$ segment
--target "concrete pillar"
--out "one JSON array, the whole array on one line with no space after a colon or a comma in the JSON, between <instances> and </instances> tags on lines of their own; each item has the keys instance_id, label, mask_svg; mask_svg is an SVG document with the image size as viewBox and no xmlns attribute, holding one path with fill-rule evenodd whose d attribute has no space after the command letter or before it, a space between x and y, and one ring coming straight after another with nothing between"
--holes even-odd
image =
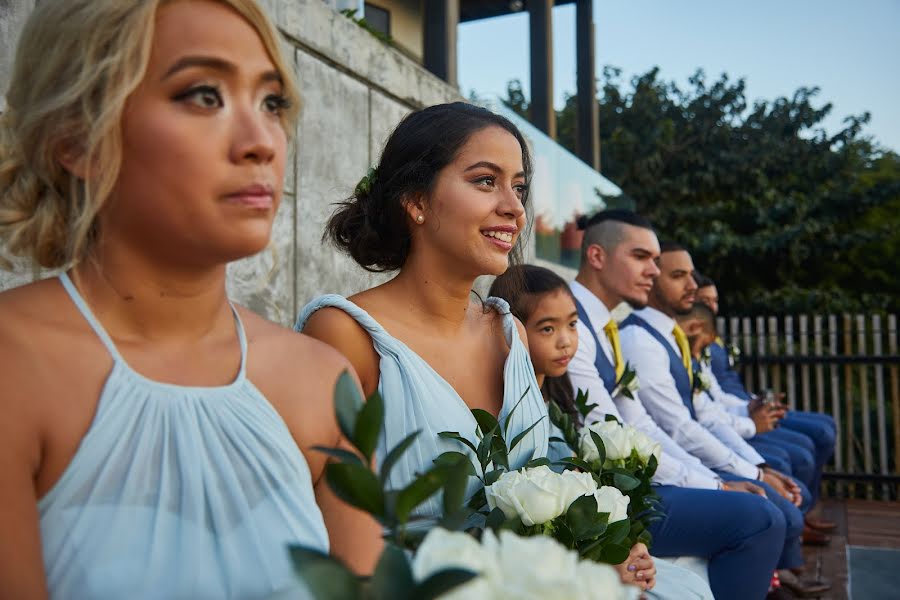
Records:
<instances>
[{"instance_id":1,"label":"concrete pillar","mask_svg":"<svg viewBox=\"0 0 900 600\"><path fill-rule=\"evenodd\" d=\"M576 0L576 48L577 90L576 155L596 170L600 171L600 148L598 110L595 71L595 33L593 19L593 0Z\"/></svg>"},{"instance_id":2,"label":"concrete pillar","mask_svg":"<svg viewBox=\"0 0 900 600\"><path fill-rule=\"evenodd\" d=\"M553 0L529 0L528 5L530 21L530 56L531 88L530 117L533 124L552 138L556 139L556 121L553 103L553 51L552 16Z\"/></svg>"},{"instance_id":3,"label":"concrete pillar","mask_svg":"<svg viewBox=\"0 0 900 600\"><path fill-rule=\"evenodd\" d=\"M424 66L431 72L453 86L457 86L457 28L459 21L459 0L424 0L424 38L423 42Z\"/></svg>"}]
</instances>

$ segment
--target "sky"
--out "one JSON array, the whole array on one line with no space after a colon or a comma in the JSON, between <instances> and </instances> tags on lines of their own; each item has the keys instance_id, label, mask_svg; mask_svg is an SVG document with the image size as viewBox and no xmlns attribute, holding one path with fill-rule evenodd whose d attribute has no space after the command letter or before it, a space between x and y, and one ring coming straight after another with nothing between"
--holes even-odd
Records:
<instances>
[{"instance_id":1,"label":"sky","mask_svg":"<svg viewBox=\"0 0 900 600\"><path fill-rule=\"evenodd\" d=\"M597 75L606 64L622 68L622 83L658 64L662 80L673 80L683 87L697 68L704 68L709 82L724 72L732 79L745 78L748 102L792 95L800 86L821 88L813 104L818 107L830 101L834 108L824 124L829 134L840 130L844 117L869 111L872 118L863 131L884 147L900 152L900 0L757 0L749 3L732 0L594 0ZM461 90L467 97L472 90L484 97L505 96L507 81L518 78L529 96L529 46L527 12L460 25L458 43L458 75ZM566 93L575 93L575 5L554 8L554 94L556 106L561 108Z\"/></svg>"}]
</instances>

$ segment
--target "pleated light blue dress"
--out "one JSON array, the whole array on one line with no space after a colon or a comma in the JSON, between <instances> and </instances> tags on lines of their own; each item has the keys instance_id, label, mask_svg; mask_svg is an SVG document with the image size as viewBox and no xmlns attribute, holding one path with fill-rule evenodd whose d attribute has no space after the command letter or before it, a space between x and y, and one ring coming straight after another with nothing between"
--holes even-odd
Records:
<instances>
[{"instance_id":1,"label":"pleated light blue dress","mask_svg":"<svg viewBox=\"0 0 900 600\"><path fill-rule=\"evenodd\" d=\"M314 300L301 311L294 329L300 331L314 312L325 307L334 307L346 312L369 333L380 359L380 378L378 389L385 401L385 418L384 431L376 450L376 460L381 462L389 450L414 431L422 430L415 442L393 469L389 483L392 488L399 489L409 483L415 476L431 467L434 459L445 451L457 451L469 454L477 468L478 463L463 443L438 437L442 431L455 431L477 446L476 422L469 408L451 385L438 374L431 366L399 340L393 337L363 309L339 295L325 295ZM501 423L526 393L511 419L507 442L536 422L537 426L525 436L509 457L511 468L520 468L531 459L546 456L549 436L549 424L546 407L537 384L527 349L522 342L507 303L500 298L488 298L484 303L502 315L503 331L510 348L505 364L503 402L499 417ZM433 497L417 508L416 516L435 516L441 513L440 497ZM448 347L445 360L465 360ZM470 494L478 489L478 481L474 477L470 479Z\"/></svg>"},{"instance_id":2,"label":"pleated light blue dress","mask_svg":"<svg viewBox=\"0 0 900 600\"><path fill-rule=\"evenodd\" d=\"M315 501L309 468L282 419L258 389L245 377L247 342L238 314L233 310L242 353L239 373L231 384L217 387L188 387L157 382L140 375L128 365L65 273L59 278L71 298L111 354L114 364L104 385L93 422L59 481L38 503L45 569L52 599L99 599L150 598L181 599L262 598L296 589L296 597L306 597L305 589L298 589L285 546L293 542L328 552L328 538L321 513Z\"/></svg>"}]
</instances>

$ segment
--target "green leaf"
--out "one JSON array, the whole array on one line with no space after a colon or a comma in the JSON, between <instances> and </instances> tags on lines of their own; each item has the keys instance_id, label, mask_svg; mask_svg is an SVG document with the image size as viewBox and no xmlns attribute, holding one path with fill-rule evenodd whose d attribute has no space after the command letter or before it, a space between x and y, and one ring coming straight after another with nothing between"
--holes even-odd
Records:
<instances>
[{"instance_id":1,"label":"green leaf","mask_svg":"<svg viewBox=\"0 0 900 600\"><path fill-rule=\"evenodd\" d=\"M477 453L477 449L475 445L470 441L456 432L445 431L439 433L438 436L445 439L452 439L461 443L462 443L471 449L473 453Z\"/></svg>"},{"instance_id":2,"label":"green leaf","mask_svg":"<svg viewBox=\"0 0 900 600\"><path fill-rule=\"evenodd\" d=\"M623 546L614 544L603 545L600 555L600 560L608 564L617 565L625 561L629 555L629 549Z\"/></svg>"},{"instance_id":3,"label":"green leaf","mask_svg":"<svg viewBox=\"0 0 900 600\"><path fill-rule=\"evenodd\" d=\"M505 418L503 427L504 435L508 435L511 419L514 413L519 406L525 398L530 390L530 385L521 396L520 398Z\"/></svg>"},{"instance_id":4,"label":"green leaf","mask_svg":"<svg viewBox=\"0 0 900 600\"><path fill-rule=\"evenodd\" d=\"M371 587L375 600L414 600L413 591L415 583L407 555L403 550L393 544L386 543L383 551L371 580Z\"/></svg>"},{"instance_id":5,"label":"green leaf","mask_svg":"<svg viewBox=\"0 0 900 600\"><path fill-rule=\"evenodd\" d=\"M407 436L389 451L380 468L380 481L384 484L388 479L393 468L396 463L413 443L422 430L418 430Z\"/></svg>"},{"instance_id":6,"label":"green leaf","mask_svg":"<svg viewBox=\"0 0 900 600\"><path fill-rule=\"evenodd\" d=\"M299 546L289 546L290 557L294 570L298 576L305 584L312 596L318 600L355 600L362 597L362 587L359 580L350 570L337 560L327 555L312 549Z\"/></svg>"},{"instance_id":7,"label":"green leaf","mask_svg":"<svg viewBox=\"0 0 900 600\"><path fill-rule=\"evenodd\" d=\"M377 391L372 394L358 413L354 431L353 443L366 458L370 464L382 429L384 417L384 404L381 396Z\"/></svg>"},{"instance_id":8,"label":"green leaf","mask_svg":"<svg viewBox=\"0 0 900 600\"><path fill-rule=\"evenodd\" d=\"M446 471L443 495L443 507L445 516L456 513L462 509L467 494L469 477L474 475L474 467L468 457L459 453L455 453L455 464L450 462L454 457L446 457L441 468Z\"/></svg>"},{"instance_id":9,"label":"green leaf","mask_svg":"<svg viewBox=\"0 0 900 600\"><path fill-rule=\"evenodd\" d=\"M399 523L406 523L413 509L427 500L441 489L445 482L448 474L448 470L441 468L433 468L418 477L398 493L396 504L396 515Z\"/></svg>"},{"instance_id":10,"label":"green leaf","mask_svg":"<svg viewBox=\"0 0 900 600\"><path fill-rule=\"evenodd\" d=\"M612 414L606 413L604 421L608 422L610 421L614 421L618 423L620 423L619 419Z\"/></svg>"},{"instance_id":11,"label":"green leaf","mask_svg":"<svg viewBox=\"0 0 900 600\"><path fill-rule=\"evenodd\" d=\"M567 457L553 463L554 464L560 464L567 467L573 467L581 470L585 472L591 472L592 470L591 466L585 461L579 458L575 457Z\"/></svg>"},{"instance_id":12,"label":"green leaf","mask_svg":"<svg viewBox=\"0 0 900 600\"><path fill-rule=\"evenodd\" d=\"M416 586L413 592L413 597L417 600L431 600L437 598L470 581L479 575L474 572L469 570L452 568L440 571L433 574Z\"/></svg>"},{"instance_id":13,"label":"green leaf","mask_svg":"<svg viewBox=\"0 0 900 600\"><path fill-rule=\"evenodd\" d=\"M632 525L628 519L623 519L610 524L608 524L605 534L610 543L617 544L624 540L629 533Z\"/></svg>"},{"instance_id":14,"label":"green leaf","mask_svg":"<svg viewBox=\"0 0 900 600\"><path fill-rule=\"evenodd\" d=\"M549 459L545 457L534 459L525 464L525 468L533 468L541 466L546 466L550 467L552 464Z\"/></svg>"},{"instance_id":15,"label":"green leaf","mask_svg":"<svg viewBox=\"0 0 900 600\"><path fill-rule=\"evenodd\" d=\"M576 408L581 415L582 419L586 419L587 417L597 405L588 401L589 392L579 389L576 394L575 404Z\"/></svg>"},{"instance_id":16,"label":"green leaf","mask_svg":"<svg viewBox=\"0 0 900 600\"><path fill-rule=\"evenodd\" d=\"M506 520L506 516L499 507L496 507L491 510L486 519L485 524L485 529L490 529L497 532Z\"/></svg>"},{"instance_id":17,"label":"green leaf","mask_svg":"<svg viewBox=\"0 0 900 600\"><path fill-rule=\"evenodd\" d=\"M542 417L534 423L514 437L509 448L511 452L522 440L527 434L531 431L542 421L544 417Z\"/></svg>"},{"instance_id":18,"label":"green leaf","mask_svg":"<svg viewBox=\"0 0 900 600\"><path fill-rule=\"evenodd\" d=\"M365 466L359 456L352 452L339 448L331 448L320 446L314 446L312 449L330 456L346 464L354 464L363 467Z\"/></svg>"},{"instance_id":19,"label":"green leaf","mask_svg":"<svg viewBox=\"0 0 900 600\"><path fill-rule=\"evenodd\" d=\"M448 451L443 453L433 460L434 465L443 467L448 466L452 467L459 466L463 467L467 475L476 476L477 474L474 466L469 456L459 452L452 451Z\"/></svg>"},{"instance_id":20,"label":"green leaf","mask_svg":"<svg viewBox=\"0 0 900 600\"><path fill-rule=\"evenodd\" d=\"M480 409L472 409L471 411L479 427L484 434L496 429L499 430L499 425L495 417L487 411Z\"/></svg>"},{"instance_id":21,"label":"green leaf","mask_svg":"<svg viewBox=\"0 0 900 600\"><path fill-rule=\"evenodd\" d=\"M605 513L597 513L597 502L593 495L578 497L568 508L565 515L565 520L576 541L581 541L595 538L603 534L606 529L606 521L609 516Z\"/></svg>"},{"instance_id":22,"label":"green leaf","mask_svg":"<svg viewBox=\"0 0 900 600\"><path fill-rule=\"evenodd\" d=\"M616 472L614 475L614 487L618 488L621 491L626 492L636 488L641 484L640 480L630 475Z\"/></svg>"},{"instance_id":23,"label":"green leaf","mask_svg":"<svg viewBox=\"0 0 900 600\"><path fill-rule=\"evenodd\" d=\"M356 426L357 417L364 404L357 383L346 369L341 373L335 385L334 398L336 417L343 436L349 441L353 443Z\"/></svg>"},{"instance_id":24,"label":"green leaf","mask_svg":"<svg viewBox=\"0 0 900 600\"><path fill-rule=\"evenodd\" d=\"M505 471L495 469L486 473L484 477L484 484L487 488L492 485L503 475Z\"/></svg>"},{"instance_id":25,"label":"green leaf","mask_svg":"<svg viewBox=\"0 0 900 600\"><path fill-rule=\"evenodd\" d=\"M366 467L357 465L338 463L331 463L326 466L326 481L335 494L348 503L377 517L382 517L384 513L384 498L381 484L377 477Z\"/></svg>"},{"instance_id":26,"label":"green leaf","mask_svg":"<svg viewBox=\"0 0 900 600\"><path fill-rule=\"evenodd\" d=\"M591 438L595 445L600 458L597 459L597 461L600 465L604 464L606 460L606 454L605 445L602 440L602 439L597 433L590 429Z\"/></svg>"},{"instance_id":27,"label":"green leaf","mask_svg":"<svg viewBox=\"0 0 900 600\"><path fill-rule=\"evenodd\" d=\"M507 470L509 470L509 463L508 452L505 441L503 439L500 435L494 435L491 441L492 450L488 460L492 461L495 465L501 465Z\"/></svg>"}]
</instances>

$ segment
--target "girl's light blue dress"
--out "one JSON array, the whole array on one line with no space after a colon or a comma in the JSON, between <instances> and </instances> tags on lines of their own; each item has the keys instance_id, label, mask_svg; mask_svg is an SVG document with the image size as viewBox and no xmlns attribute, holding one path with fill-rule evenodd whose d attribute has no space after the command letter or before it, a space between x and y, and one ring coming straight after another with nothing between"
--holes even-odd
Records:
<instances>
[{"instance_id":1,"label":"girl's light blue dress","mask_svg":"<svg viewBox=\"0 0 900 600\"><path fill-rule=\"evenodd\" d=\"M446 451L464 452L477 461L461 442L438 437L442 431L455 431L477 446L476 422L469 408L451 385L438 374L431 366L399 340L393 337L365 311L339 295L326 295L313 300L300 313L295 328L300 332L313 312L325 307L335 307L345 312L369 333L380 359L380 378L378 389L385 402L385 426L376 450L376 460L380 462L390 450L411 433L422 430L415 442L393 469L389 483L391 488L398 489L409 483L415 476L431 467L434 459ZM499 417L501 424L518 403L510 423L507 442L536 422L537 426L525 436L509 457L511 468L520 468L531 459L546 456L549 436L549 424L546 407L537 384L527 349L522 342L507 303L500 298L487 298L485 304L500 313L505 337L510 349L505 363L503 402ZM440 497L433 497L418 507L416 514L420 516L435 516L441 513ZM448 347L445 360L468 360ZM478 481L474 477L470 479L470 494L478 489Z\"/></svg>"},{"instance_id":2,"label":"girl's light blue dress","mask_svg":"<svg viewBox=\"0 0 900 600\"><path fill-rule=\"evenodd\" d=\"M327 552L328 540L323 518L315 501L309 468L281 417L245 375L247 347L244 331L236 310L234 316L241 349L240 370L232 384L216 387L187 387L151 381L130 368L65 273L59 280L110 353L114 363L102 390L93 422L59 481L38 503L45 569L51 598L104 599L146 598L177 599L263 598L297 586L285 546L297 543Z\"/></svg>"}]
</instances>

